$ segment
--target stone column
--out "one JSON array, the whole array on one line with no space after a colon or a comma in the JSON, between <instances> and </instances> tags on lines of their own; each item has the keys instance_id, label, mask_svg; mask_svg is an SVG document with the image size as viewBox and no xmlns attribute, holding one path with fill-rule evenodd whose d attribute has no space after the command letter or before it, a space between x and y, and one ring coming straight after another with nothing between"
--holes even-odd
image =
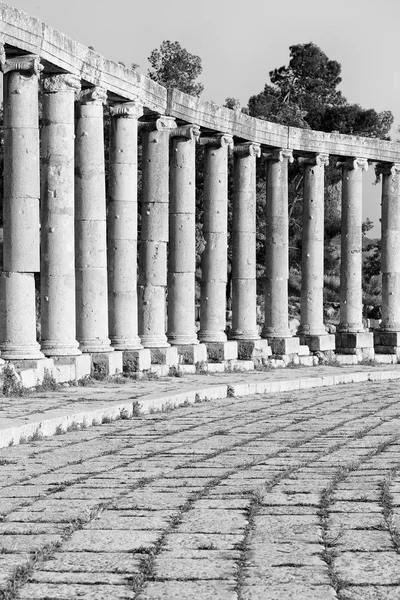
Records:
<instances>
[{"instance_id":1,"label":"stone column","mask_svg":"<svg viewBox=\"0 0 400 600\"><path fill-rule=\"evenodd\" d=\"M382 318L380 331L374 331L375 352L380 353L400 355L400 164L382 163L376 166L377 175L382 174L382 215L381 262L382 284Z\"/></svg>"},{"instance_id":2,"label":"stone column","mask_svg":"<svg viewBox=\"0 0 400 600\"><path fill-rule=\"evenodd\" d=\"M288 192L288 163L293 161L292 150L278 149L266 155L267 163L267 191L266 214L266 278L265 301L265 323L262 336L269 340L274 354L280 354L285 355L297 352L299 347L299 338L293 338L289 329L288 314L289 243Z\"/></svg>"},{"instance_id":3,"label":"stone column","mask_svg":"<svg viewBox=\"0 0 400 600\"><path fill-rule=\"evenodd\" d=\"M323 321L324 256L324 179L325 165L329 165L329 156L325 154L320 154L310 158L298 159L304 168L303 218L302 241L302 271L300 327L298 333L303 343L308 345L312 351L335 350L335 336L327 334Z\"/></svg>"},{"instance_id":4,"label":"stone column","mask_svg":"<svg viewBox=\"0 0 400 600\"><path fill-rule=\"evenodd\" d=\"M227 238L228 148L233 148L233 140L231 135L221 134L210 138L203 138L199 141L205 146L204 167L204 200L203 232L205 243L205 248L202 254L202 266L200 320L199 341L207 343L209 358L219 361L237 357L237 342L228 342L225 332L226 326L226 296L227 274Z\"/></svg>"},{"instance_id":5,"label":"stone column","mask_svg":"<svg viewBox=\"0 0 400 600\"><path fill-rule=\"evenodd\" d=\"M77 336L82 352L99 353L112 351L108 334L108 306L106 240L106 212L103 119L103 104L106 100L106 90L96 87L82 91L77 104L75 181L76 277Z\"/></svg>"},{"instance_id":6,"label":"stone column","mask_svg":"<svg viewBox=\"0 0 400 600\"><path fill-rule=\"evenodd\" d=\"M195 183L196 173L195 155L196 143L200 134L199 127L192 125L186 125L171 132L172 139L170 173L169 232L168 303L168 340L171 345L185 345L198 344L195 326L195 274L196 262L195 251L196 241L195 237L196 213Z\"/></svg>"},{"instance_id":7,"label":"stone column","mask_svg":"<svg viewBox=\"0 0 400 600\"><path fill-rule=\"evenodd\" d=\"M230 339L243 340L256 340L260 338L258 334L256 314L256 158L261 156L260 144L246 143L234 147L234 170L232 224L232 330L230 334Z\"/></svg>"},{"instance_id":8,"label":"stone column","mask_svg":"<svg viewBox=\"0 0 400 600\"><path fill-rule=\"evenodd\" d=\"M142 145L142 194L141 231L139 259L139 333L143 346L149 348L165 348L169 347L166 336L166 303L168 224L169 180L169 150L170 130L176 127L176 121L169 117L159 117L154 121L144 124L141 129Z\"/></svg>"},{"instance_id":9,"label":"stone column","mask_svg":"<svg viewBox=\"0 0 400 600\"><path fill-rule=\"evenodd\" d=\"M36 341L36 310L34 273L40 271L39 232L39 198L40 194L39 165L38 80L40 69L38 55L25 55L1 61L4 91L4 188L3 211L4 232L3 253L3 268L0 281L1 304L0 309L0 348L4 359L31 359L44 358Z\"/></svg>"},{"instance_id":10,"label":"stone column","mask_svg":"<svg viewBox=\"0 0 400 600\"><path fill-rule=\"evenodd\" d=\"M362 322L362 172L368 169L368 163L366 159L360 158L348 158L342 165L343 170L342 181L342 205L341 254L341 267L340 322L337 329L336 341L337 352L347 354L360 354L359 350L373 347L373 335L365 331Z\"/></svg>"},{"instance_id":11,"label":"stone column","mask_svg":"<svg viewBox=\"0 0 400 600\"><path fill-rule=\"evenodd\" d=\"M74 110L75 90L80 89L80 79L71 75L56 75L43 79L43 117L41 151L42 170L41 211L41 326L42 350L46 356L74 356L80 354L76 338L75 291L74 200Z\"/></svg>"},{"instance_id":12,"label":"stone column","mask_svg":"<svg viewBox=\"0 0 400 600\"><path fill-rule=\"evenodd\" d=\"M109 182L108 209L107 219L108 227L108 285L109 331L112 346L119 350L136 350L142 348L138 334L137 277L137 136L138 117L144 112L142 106L138 101L114 105L110 108L111 118L110 125Z\"/></svg>"}]
</instances>

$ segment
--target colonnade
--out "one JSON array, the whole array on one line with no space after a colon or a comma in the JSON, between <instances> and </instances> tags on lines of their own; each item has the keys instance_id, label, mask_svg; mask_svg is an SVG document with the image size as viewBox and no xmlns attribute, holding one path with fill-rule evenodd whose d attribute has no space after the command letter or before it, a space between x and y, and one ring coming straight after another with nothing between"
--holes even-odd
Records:
<instances>
[{"instance_id":1,"label":"colonnade","mask_svg":"<svg viewBox=\"0 0 400 600\"><path fill-rule=\"evenodd\" d=\"M323 152L304 153L297 158L304 171L301 318L298 336L292 337L288 317L289 240L288 203L288 164L294 160L291 149L267 146L220 132L203 131L196 123L182 123L168 115L144 115L140 101L111 102L109 160L105 164L103 109L108 93L104 87L82 87L81 79L70 74L41 74L39 56L27 55L7 59L2 66L4 78L4 257L1 275L0 348L3 359L25 359L96 353L189 346L267 340L275 354L295 354L304 344L314 351L335 350L335 336L326 333L323 317L324 170L329 160L339 160ZM342 159L342 209L340 322L336 339L337 352L353 353L374 348L373 334L362 328L362 174L368 167L368 160L357 155ZM375 335L375 352L396 353L400 347L400 164L378 163L377 172L382 175L382 327ZM256 295L256 161L262 156L267 169L266 231L265 324L260 334L257 324ZM204 150L204 200L200 327L197 333L195 321L196 143ZM226 329L228 170L228 153L233 152L232 263L232 325L228 341ZM36 340L35 274L41 272L41 347ZM138 131L142 149L140 231L138 236ZM42 106L41 142L39 138L38 91L40 78ZM108 171L108 188L106 196L106 167Z\"/></svg>"}]
</instances>

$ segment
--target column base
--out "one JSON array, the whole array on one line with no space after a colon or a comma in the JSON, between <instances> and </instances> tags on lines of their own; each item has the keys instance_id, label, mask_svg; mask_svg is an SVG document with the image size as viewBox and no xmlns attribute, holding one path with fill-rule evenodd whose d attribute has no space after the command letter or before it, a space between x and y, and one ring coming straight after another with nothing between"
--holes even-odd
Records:
<instances>
[{"instance_id":1,"label":"column base","mask_svg":"<svg viewBox=\"0 0 400 600\"><path fill-rule=\"evenodd\" d=\"M223 343L227 342L227 337L224 332L216 331L207 331L199 329L197 336L199 341L206 343Z\"/></svg>"},{"instance_id":2,"label":"column base","mask_svg":"<svg viewBox=\"0 0 400 600\"><path fill-rule=\"evenodd\" d=\"M400 355L400 332L395 331L391 332L382 330L373 332L374 346L376 354L393 354Z\"/></svg>"},{"instance_id":3,"label":"column base","mask_svg":"<svg viewBox=\"0 0 400 600\"><path fill-rule=\"evenodd\" d=\"M198 340L196 335L180 335L168 334L167 332L167 338L170 345L178 346L193 345L199 344L199 340Z\"/></svg>"},{"instance_id":4,"label":"column base","mask_svg":"<svg viewBox=\"0 0 400 600\"><path fill-rule=\"evenodd\" d=\"M151 368L151 350L142 348L138 350L127 350L123 352L123 372L129 375L130 374L137 373Z\"/></svg>"},{"instance_id":5,"label":"column base","mask_svg":"<svg viewBox=\"0 0 400 600\"><path fill-rule=\"evenodd\" d=\"M44 359L45 355L40 351L40 347L38 343L27 345L23 345L19 346L15 344L7 343L0 344L1 358L5 360L37 360Z\"/></svg>"},{"instance_id":6,"label":"column base","mask_svg":"<svg viewBox=\"0 0 400 600\"><path fill-rule=\"evenodd\" d=\"M151 360L152 365L178 366L178 352L176 346L167 346L169 347L150 348Z\"/></svg>"},{"instance_id":7,"label":"column base","mask_svg":"<svg viewBox=\"0 0 400 600\"><path fill-rule=\"evenodd\" d=\"M114 349L110 344L110 340L107 338L101 340L97 338L91 339L84 339L79 341L79 348L82 353L109 353L114 351Z\"/></svg>"},{"instance_id":8,"label":"column base","mask_svg":"<svg viewBox=\"0 0 400 600\"><path fill-rule=\"evenodd\" d=\"M326 333L319 335L299 335L301 344L307 345L311 352L319 352L335 350L335 335Z\"/></svg>"},{"instance_id":9,"label":"column base","mask_svg":"<svg viewBox=\"0 0 400 600\"><path fill-rule=\"evenodd\" d=\"M178 352L179 362L180 365L194 365L197 363L203 363L207 361L207 348L206 344L197 343L193 345L183 345L175 346Z\"/></svg>"},{"instance_id":10,"label":"column base","mask_svg":"<svg viewBox=\"0 0 400 600\"><path fill-rule=\"evenodd\" d=\"M104 377L111 376L123 372L123 357L122 352L113 351L111 352L107 352L93 353L91 357L92 361L92 367L91 371L94 378L102 379Z\"/></svg>"},{"instance_id":11,"label":"column base","mask_svg":"<svg viewBox=\"0 0 400 600\"><path fill-rule=\"evenodd\" d=\"M283 338L275 337L269 337L267 338L272 350L272 354L276 355L280 355L299 354L300 348L300 338L296 337L281 337Z\"/></svg>"},{"instance_id":12,"label":"column base","mask_svg":"<svg viewBox=\"0 0 400 600\"><path fill-rule=\"evenodd\" d=\"M251 360L259 362L265 358L265 359L272 355L272 350L267 339L256 339L254 340L237 340L238 348L238 358L241 360Z\"/></svg>"},{"instance_id":13,"label":"column base","mask_svg":"<svg viewBox=\"0 0 400 600\"><path fill-rule=\"evenodd\" d=\"M66 356L76 356L81 355L81 351L78 346L78 342L63 343L58 341L42 340L41 343L41 349L44 355L49 357Z\"/></svg>"},{"instance_id":14,"label":"column base","mask_svg":"<svg viewBox=\"0 0 400 600\"><path fill-rule=\"evenodd\" d=\"M92 363L90 354L80 354L75 356L66 356L54 357L54 376L57 382L62 383L72 381L77 381L91 375L91 363Z\"/></svg>"},{"instance_id":15,"label":"column base","mask_svg":"<svg viewBox=\"0 0 400 600\"><path fill-rule=\"evenodd\" d=\"M374 337L372 332L364 332L355 333L341 332L336 333L336 352L340 354L359 354L356 350L367 349L373 349L374 345Z\"/></svg>"},{"instance_id":16,"label":"column base","mask_svg":"<svg viewBox=\"0 0 400 600\"><path fill-rule=\"evenodd\" d=\"M257 330L247 331L234 330L230 330L229 334L228 336L230 340L235 340L239 341L240 340L249 341L258 340L260 339L260 335L259 335Z\"/></svg>"},{"instance_id":17,"label":"column base","mask_svg":"<svg viewBox=\"0 0 400 600\"><path fill-rule=\"evenodd\" d=\"M238 359L238 346L236 341L225 341L223 342L210 342L206 344L208 361L215 363L223 362L229 360Z\"/></svg>"},{"instance_id":18,"label":"column base","mask_svg":"<svg viewBox=\"0 0 400 600\"><path fill-rule=\"evenodd\" d=\"M151 349L154 348L169 348L170 346L165 335L159 336L147 336L145 335L140 337L141 341L142 347Z\"/></svg>"},{"instance_id":19,"label":"column base","mask_svg":"<svg viewBox=\"0 0 400 600\"><path fill-rule=\"evenodd\" d=\"M110 336L110 342L112 347L116 350L122 351L129 350L139 350L143 349L140 338L139 337L131 338L125 338L118 336Z\"/></svg>"}]
</instances>

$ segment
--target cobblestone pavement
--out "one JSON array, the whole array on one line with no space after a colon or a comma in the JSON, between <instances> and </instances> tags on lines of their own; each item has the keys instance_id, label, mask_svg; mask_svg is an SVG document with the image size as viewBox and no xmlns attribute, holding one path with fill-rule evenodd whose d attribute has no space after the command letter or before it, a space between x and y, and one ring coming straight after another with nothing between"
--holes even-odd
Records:
<instances>
[{"instance_id":1,"label":"cobblestone pavement","mask_svg":"<svg viewBox=\"0 0 400 600\"><path fill-rule=\"evenodd\" d=\"M400 412L399 383L391 382L357 384L216 401L112 423L0 450L0 599L165 600L273 600L277 599L324 600L400 600Z\"/></svg>"}]
</instances>

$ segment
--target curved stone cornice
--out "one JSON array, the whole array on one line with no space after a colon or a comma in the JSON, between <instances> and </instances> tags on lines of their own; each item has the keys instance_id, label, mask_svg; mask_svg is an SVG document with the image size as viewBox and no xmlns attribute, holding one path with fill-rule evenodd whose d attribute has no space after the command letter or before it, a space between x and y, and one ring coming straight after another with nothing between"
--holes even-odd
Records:
<instances>
[{"instance_id":1,"label":"curved stone cornice","mask_svg":"<svg viewBox=\"0 0 400 600\"><path fill-rule=\"evenodd\" d=\"M203 129L233 135L242 140L246 140L276 148L286 148L300 152L315 153L326 153L338 157L361 156L368 160L393 163L400 163L400 143L340 134L322 132L290 127L254 118L239 111L234 111L211 102L207 102L174 89L168 90L145 76L141 75L118 63L109 60L39 20L5 3L0 0L0 39L2 43L26 53L38 55L44 65L51 65L51 72L69 72L91 85L106 88L113 98L120 98L121 102L134 100L138 97L148 112L165 114L182 122L195 123Z\"/></svg>"}]
</instances>

